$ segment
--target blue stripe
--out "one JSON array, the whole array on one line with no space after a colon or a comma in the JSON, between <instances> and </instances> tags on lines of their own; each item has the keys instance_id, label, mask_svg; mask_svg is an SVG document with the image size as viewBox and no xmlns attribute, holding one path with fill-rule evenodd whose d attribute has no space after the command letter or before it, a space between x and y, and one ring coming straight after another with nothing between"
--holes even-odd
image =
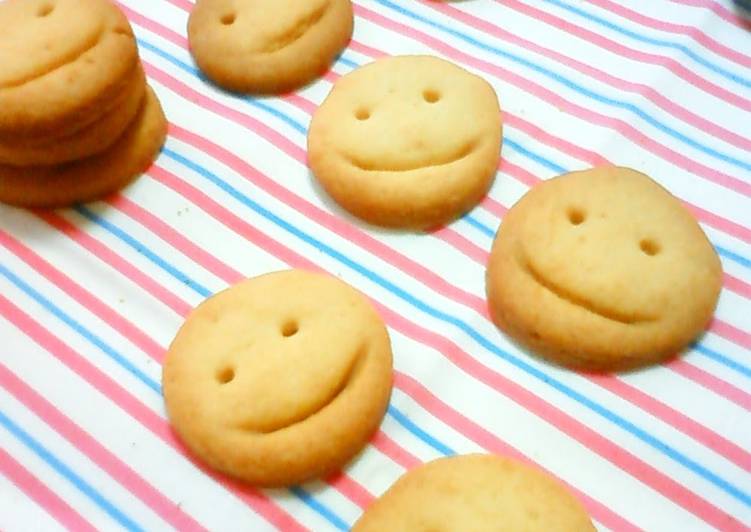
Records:
<instances>
[{"instance_id":1,"label":"blue stripe","mask_svg":"<svg viewBox=\"0 0 751 532\"><path fill-rule=\"evenodd\" d=\"M749 378L751 378L751 368L740 363L699 343L696 343L691 346L699 352L708 357L730 368L731 368Z\"/></svg>"},{"instance_id":2,"label":"blue stripe","mask_svg":"<svg viewBox=\"0 0 751 532\"><path fill-rule=\"evenodd\" d=\"M30 297L106 354L122 367L138 378L157 393L161 395L161 388L159 384L141 372L126 359L111 347L85 328L31 287L0 264L0 273ZM115 233L129 236L108 222L102 226L103 219L94 216L91 221ZM332 515L337 518L332 522L335 526L342 521L320 503L315 503L321 508L325 510L321 515L327 519ZM152 252L148 251L147 257L153 257L168 267L166 263ZM198 283L191 282L186 284L198 292ZM169 267L168 272L177 270ZM146 249L139 243L140 248Z\"/></svg>"},{"instance_id":3,"label":"blue stripe","mask_svg":"<svg viewBox=\"0 0 751 532\"><path fill-rule=\"evenodd\" d=\"M472 216L468 213L461 218L487 236L491 238L495 237L495 231L491 228L487 226Z\"/></svg>"},{"instance_id":4,"label":"blue stripe","mask_svg":"<svg viewBox=\"0 0 751 532\"><path fill-rule=\"evenodd\" d=\"M503 141L505 146L515 150L521 154L558 173L562 173L567 172L565 168L550 160L522 146L505 135ZM241 99L251 105L267 112L289 124L295 129L303 134L307 134L307 128L282 111L265 104L259 103L255 98L245 97ZM181 61L168 53L145 41L138 39L139 44L186 71L200 77L195 68ZM727 252L726 257L736 261L747 267L751 268L751 262L731 252ZM350 65L354 68L358 67L358 64L348 60L344 57L340 57L340 62Z\"/></svg>"},{"instance_id":5,"label":"blue stripe","mask_svg":"<svg viewBox=\"0 0 751 532\"><path fill-rule=\"evenodd\" d=\"M730 483L634 424L605 407L599 404L529 363L503 350L462 320L438 310L319 240L287 222L236 189L205 168L170 149L165 149L164 154L202 176L241 203L286 231L375 283L417 309L464 332L488 351L591 410L639 439L646 444L677 462L702 477L745 504L751 507L751 497Z\"/></svg>"},{"instance_id":6,"label":"blue stripe","mask_svg":"<svg viewBox=\"0 0 751 532\"><path fill-rule=\"evenodd\" d=\"M377 0L378 3L414 20L416 20L449 34L472 45L524 66L553 80L584 96L610 106L628 110L664 133L708 155L745 170L751 171L751 163L741 160L705 145L661 122L631 103L618 100L605 96L587 88L558 73L545 68L514 54L492 46L444 25L436 21L426 18L388 0Z\"/></svg>"},{"instance_id":7,"label":"blue stripe","mask_svg":"<svg viewBox=\"0 0 751 532\"><path fill-rule=\"evenodd\" d=\"M162 259L147 247L129 236L126 232L122 231L118 227L99 216L86 207L82 206L77 206L73 209L90 221L95 223L108 231L124 242L138 253L144 256L151 261L157 263L163 269L182 283L187 285L203 297L211 296L212 292L191 278Z\"/></svg>"},{"instance_id":8,"label":"blue stripe","mask_svg":"<svg viewBox=\"0 0 751 532\"><path fill-rule=\"evenodd\" d=\"M731 80L748 88L751 88L751 82L743 77L727 70L709 61L698 55L689 48L676 42L668 41L647 36L625 28L603 18L567 3L560 0L544 0L563 9L576 14L592 22L633 39L659 47L668 48L680 51L698 63L708 68L721 76ZM741 0L736 0L739 4Z\"/></svg>"},{"instance_id":9,"label":"blue stripe","mask_svg":"<svg viewBox=\"0 0 751 532\"><path fill-rule=\"evenodd\" d=\"M439 452L444 455L453 455L457 453L455 451L432 436L412 422L408 417L394 406L389 404L388 413L397 421L411 433Z\"/></svg>"},{"instance_id":10,"label":"blue stripe","mask_svg":"<svg viewBox=\"0 0 751 532\"><path fill-rule=\"evenodd\" d=\"M715 248L720 256L724 257L738 263L747 268L751 268L751 260L734 252L716 245L715 244Z\"/></svg>"},{"instance_id":11,"label":"blue stripe","mask_svg":"<svg viewBox=\"0 0 751 532\"><path fill-rule=\"evenodd\" d=\"M243 95L234 94L217 87L199 70L195 67L183 61L154 45L142 39L137 39L138 45L152 52L185 71L216 88L222 92L243 101L250 103L254 106L267 112L286 123L303 135L307 134L307 128L286 114L277 110L272 106L264 102L259 99Z\"/></svg>"},{"instance_id":12,"label":"blue stripe","mask_svg":"<svg viewBox=\"0 0 751 532\"><path fill-rule=\"evenodd\" d=\"M346 531L350 528L347 523L342 520L338 515L333 512L326 506L317 500L301 487L296 486L288 489L303 502L312 509L322 516L333 525L337 529Z\"/></svg>"},{"instance_id":13,"label":"blue stripe","mask_svg":"<svg viewBox=\"0 0 751 532\"><path fill-rule=\"evenodd\" d=\"M539 164L548 168L558 174L566 173L568 171L563 167L541 155L533 152L513 140L508 138L504 138L504 148L510 148L528 158L533 160Z\"/></svg>"},{"instance_id":14,"label":"blue stripe","mask_svg":"<svg viewBox=\"0 0 751 532\"><path fill-rule=\"evenodd\" d=\"M10 419L4 412L0 410L0 424L4 427L18 440L69 482L78 490L123 527L129 531L138 532L144 530L128 517L96 489L79 476L64 463L47 449L43 445Z\"/></svg>"},{"instance_id":15,"label":"blue stripe","mask_svg":"<svg viewBox=\"0 0 751 532\"><path fill-rule=\"evenodd\" d=\"M0 274L40 305L102 351L123 368L158 394L162 394L160 385L136 367L126 358L93 333L84 327L53 303L1 264L0 265Z\"/></svg>"}]
</instances>

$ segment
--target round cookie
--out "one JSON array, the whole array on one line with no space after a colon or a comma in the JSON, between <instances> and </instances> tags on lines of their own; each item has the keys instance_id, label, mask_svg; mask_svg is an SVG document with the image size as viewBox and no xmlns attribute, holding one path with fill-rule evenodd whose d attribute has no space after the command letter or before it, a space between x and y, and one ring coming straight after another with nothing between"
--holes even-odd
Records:
<instances>
[{"instance_id":1,"label":"round cookie","mask_svg":"<svg viewBox=\"0 0 751 532\"><path fill-rule=\"evenodd\" d=\"M371 505L353 528L353 532L387 531L392 532L430 531L547 532L551 531L570 532L594 532L595 528L581 503L560 482L541 471L501 456L474 454L439 459L413 469L400 478L388 491Z\"/></svg>"},{"instance_id":2,"label":"round cookie","mask_svg":"<svg viewBox=\"0 0 751 532\"><path fill-rule=\"evenodd\" d=\"M139 111L146 89L145 75L141 65L137 64L130 81L123 92L109 107L100 119L78 131L59 137L39 139L21 139L17 141L4 142L0 140L0 165L21 166L49 166L79 160L103 151L113 144L120 137Z\"/></svg>"},{"instance_id":3,"label":"round cookie","mask_svg":"<svg viewBox=\"0 0 751 532\"><path fill-rule=\"evenodd\" d=\"M498 100L493 88L484 80L442 59L428 56L401 56L381 59L340 78L313 117L308 134L308 157L310 168L326 191L343 207L355 215L371 223L384 226L421 229L436 227L449 221L473 207L487 192L495 175L500 155L502 124Z\"/></svg>"},{"instance_id":4,"label":"round cookie","mask_svg":"<svg viewBox=\"0 0 751 532\"><path fill-rule=\"evenodd\" d=\"M124 89L137 62L137 47L128 21L119 9L109 0L7 0L0 5L0 63L4 67L0 71L0 138L5 141L26 137L66 134L94 122L111 101Z\"/></svg>"},{"instance_id":5,"label":"round cookie","mask_svg":"<svg viewBox=\"0 0 751 532\"><path fill-rule=\"evenodd\" d=\"M26 207L61 207L98 198L122 188L150 166L164 142L167 130L167 123L156 95L148 88L137 116L118 140L105 151L90 158L57 166L16 167L0 165L0 202Z\"/></svg>"},{"instance_id":6,"label":"round cookie","mask_svg":"<svg viewBox=\"0 0 751 532\"><path fill-rule=\"evenodd\" d=\"M659 361L677 354L701 333L711 319L721 289L722 273L718 256L692 215L670 193L644 174L631 169L610 166L566 174L535 186L506 214L494 242L487 270L487 295L492 318L501 329L542 356L565 366L600 371L628 369Z\"/></svg>"},{"instance_id":7,"label":"round cookie","mask_svg":"<svg viewBox=\"0 0 751 532\"><path fill-rule=\"evenodd\" d=\"M348 43L353 31L353 14L350 0L198 0L189 16L188 35L191 53L201 70L218 85L240 92L263 93L279 93L299 87L322 75Z\"/></svg>"},{"instance_id":8,"label":"round cookie","mask_svg":"<svg viewBox=\"0 0 751 532\"><path fill-rule=\"evenodd\" d=\"M163 389L167 413L174 429L192 452L217 470L259 486L287 486L332 473L342 467L363 448L383 419L392 387L392 356L388 333L378 314L362 294L336 278L297 269L253 277L209 298L190 314L170 347L163 367Z\"/></svg>"}]
</instances>

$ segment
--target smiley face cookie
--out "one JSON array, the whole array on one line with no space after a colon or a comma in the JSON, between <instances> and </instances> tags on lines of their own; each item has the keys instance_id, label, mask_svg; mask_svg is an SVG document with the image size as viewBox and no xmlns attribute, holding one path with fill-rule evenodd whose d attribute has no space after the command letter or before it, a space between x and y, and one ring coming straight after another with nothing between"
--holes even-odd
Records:
<instances>
[{"instance_id":1,"label":"smiley face cookie","mask_svg":"<svg viewBox=\"0 0 751 532\"><path fill-rule=\"evenodd\" d=\"M191 451L214 468L259 486L287 486L337 471L361 450L380 424L390 396L392 384L392 358L389 337L381 319L363 295L336 278L292 269L246 280L206 300L188 318L169 349L163 369L163 391L170 422Z\"/></svg>"},{"instance_id":2,"label":"smiley face cookie","mask_svg":"<svg viewBox=\"0 0 751 532\"><path fill-rule=\"evenodd\" d=\"M468 210L481 199L491 185L498 164L501 140L501 117L497 97L491 86L482 79L442 59L426 56L402 56L380 59L341 78L312 118L308 138L308 156L311 169L325 190L343 207L358 217L377 225L418 229L431 228L447 222Z\"/></svg>"},{"instance_id":3,"label":"smiley face cookie","mask_svg":"<svg viewBox=\"0 0 751 532\"><path fill-rule=\"evenodd\" d=\"M534 187L505 216L494 243L487 270L487 295L491 314L497 325L511 336L543 356L563 365L591 370L614 370L631 368L655 362L677 354L706 327L714 311L721 287L722 273L719 258L694 218L672 195L644 174L627 168L603 167L559 176Z\"/></svg>"},{"instance_id":4,"label":"smiley face cookie","mask_svg":"<svg viewBox=\"0 0 751 532\"><path fill-rule=\"evenodd\" d=\"M135 40L127 19L113 3L107 0L9 0L0 4L0 91L0 141L17 141L21 138L39 138L70 134L96 121L104 109L128 88L128 84L139 65Z\"/></svg>"},{"instance_id":5,"label":"smiley face cookie","mask_svg":"<svg viewBox=\"0 0 751 532\"><path fill-rule=\"evenodd\" d=\"M395 483L385 494L369 507L353 528L353 532L387 531L392 532L425 531L526 532L595 532L594 527L583 506L560 482L538 470L509 459L497 456L477 454L438 459L408 472Z\"/></svg>"},{"instance_id":6,"label":"smiley face cookie","mask_svg":"<svg viewBox=\"0 0 751 532\"><path fill-rule=\"evenodd\" d=\"M280 93L304 85L324 73L350 40L353 28L353 14L350 0L198 0L190 16L188 27L188 36L191 53L201 70L218 85L240 92Z\"/></svg>"},{"instance_id":7,"label":"smiley face cookie","mask_svg":"<svg viewBox=\"0 0 751 532\"><path fill-rule=\"evenodd\" d=\"M147 87L136 117L112 146L94 156L62 165L17 167L0 164L0 202L22 207L61 207L102 197L125 186L150 166L164 142L167 132L167 122L160 104L153 90Z\"/></svg>"}]
</instances>

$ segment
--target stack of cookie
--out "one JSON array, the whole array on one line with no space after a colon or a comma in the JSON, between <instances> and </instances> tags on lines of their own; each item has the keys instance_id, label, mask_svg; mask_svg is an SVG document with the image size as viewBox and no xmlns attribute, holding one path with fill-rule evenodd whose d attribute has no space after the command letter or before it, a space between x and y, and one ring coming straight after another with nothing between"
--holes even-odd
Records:
<instances>
[{"instance_id":1,"label":"stack of cookie","mask_svg":"<svg viewBox=\"0 0 751 532\"><path fill-rule=\"evenodd\" d=\"M166 121L158 101L146 84L133 33L127 19L117 7L107 0L9 0L0 6L0 88L0 201L20 206L35 207L63 206L96 198L122 187L149 165L163 143L166 132Z\"/></svg>"}]
</instances>

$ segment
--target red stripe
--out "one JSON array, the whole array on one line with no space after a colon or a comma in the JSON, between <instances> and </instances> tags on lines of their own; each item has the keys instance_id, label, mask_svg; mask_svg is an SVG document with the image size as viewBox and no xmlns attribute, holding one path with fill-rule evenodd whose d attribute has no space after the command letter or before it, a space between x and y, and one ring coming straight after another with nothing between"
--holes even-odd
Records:
<instances>
[{"instance_id":1,"label":"red stripe","mask_svg":"<svg viewBox=\"0 0 751 532\"><path fill-rule=\"evenodd\" d=\"M325 482L345 495L353 502L362 509L366 508L376 499L370 491L343 472L340 472L329 478Z\"/></svg>"},{"instance_id":2,"label":"red stripe","mask_svg":"<svg viewBox=\"0 0 751 532\"><path fill-rule=\"evenodd\" d=\"M421 464L420 460L404 449L386 434L382 430L378 430L371 442L380 452L389 457L393 461L406 469L411 469Z\"/></svg>"},{"instance_id":3,"label":"red stripe","mask_svg":"<svg viewBox=\"0 0 751 532\"><path fill-rule=\"evenodd\" d=\"M165 349L119 314L96 298L69 277L63 274L31 249L4 231L0 228L0 244L26 263L60 289L69 294L75 294L74 298L81 304L88 308L130 339L136 346L153 359L161 363Z\"/></svg>"},{"instance_id":4,"label":"red stripe","mask_svg":"<svg viewBox=\"0 0 751 532\"><path fill-rule=\"evenodd\" d=\"M96 528L87 521L77 512L42 482L34 476L0 446L0 474L5 476L31 499L41 507L62 526L72 532L96 532Z\"/></svg>"},{"instance_id":5,"label":"red stripe","mask_svg":"<svg viewBox=\"0 0 751 532\"><path fill-rule=\"evenodd\" d=\"M220 160L257 185L272 192L279 200L291 206L311 219L319 220L321 213L317 211L311 212L316 208L296 196L292 195L288 190L271 181L257 170L218 145L173 125L172 130L180 139L190 143L205 152ZM161 180L166 177L170 179L168 186L172 188L180 186L179 180L169 177L169 173L155 166L151 174ZM471 307L482 315L487 317L487 306L484 300L475 297L469 302ZM714 438L706 440L702 432L690 431L688 435L711 447ZM411 269L411 264L407 263L396 264L417 279L422 279L421 273ZM671 425L689 427L684 423L680 423L679 419L669 417L664 420ZM439 285L434 281L428 284L430 288L443 293L442 286L445 282L441 280ZM651 406L643 402L637 402L636 405L646 411L651 411ZM198 205L203 205L201 197L191 196L191 200ZM223 213L214 211L212 215L218 219L223 221ZM242 228L234 227L235 231L242 235ZM351 235L347 235L347 240L356 241ZM698 384L706 387L705 380ZM632 397L637 398L640 394L634 393ZM449 236L458 234L450 231ZM696 372L695 374L701 375L704 373ZM328 228L332 229L331 225L327 224Z\"/></svg>"},{"instance_id":6,"label":"red stripe","mask_svg":"<svg viewBox=\"0 0 751 532\"><path fill-rule=\"evenodd\" d=\"M258 514L274 526L286 531L305 531L304 527L282 508L278 506L261 492L234 481L221 477L190 458L165 421L109 377L39 324L0 293L0 313L42 348L59 360L148 429L168 445L190 460L194 466L226 488Z\"/></svg>"},{"instance_id":7,"label":"red stripe","mask_svg":"<svg viewBox=\"0 0 751 532\"><path fill-rule=\"evenodd\" d=\"M593 165L608 163L604 157L559 138L518 117L506 112L503 118L508 125L515 127L565 154L574 156ZM193 90L152 65L146 64L149 75L174 91L193 101L200 101L201 106L249 128L247 116L208 98ZM751 243L751 229L704 210L697 206L689 206L700 219L709 225ZM129 9L124 8L130 17L145 28L182 47L187 47L187 41L184 37ZM296 94L292 94L284 97L285 100L310 114L316 108L315 104ZM272 141L300 162L305 161L305 155L296 149L296 145L283 138L280 145L278 136ZM372 57L380 57L387 54L352 40L349 47ZM330 70L324 78L332 82L340 77ZM510 175L515 175L513 168L509 168Z\"/></svg>"},{"instance_id":8,"label":"red stripe","mask_svg":"<svg viewBox=\"0 0 751 532\"><path fill-rule=\"evenodd\" d=\"M396 374L395 379L399 386L422 404L429 411L491 453L512 457L525 463L540 467L518 451L441 400L419 382L406 374ZM573 486L568 486L583 501L591 515L611 529L621 531L636 531L640 529L609 508ZM544 468L540 468L549 474L553 474Z\"/></svg>"},{"instance_id":9,"label":"red stripe","mask_svg":"<svg viewBox=\"0 0 751 532\"><path fill-rule=\"evenodd\" d=\"M629 81L610 74L591 65L577 60L505 30L497 25L474 16L448 4L427 1L425 4L440 12L473 28L478 29L491 36L522 47L583 73L590 77L620 90L641 95L674 116L704 132L712 135L746 151L751 151L751 139L738 134L698 115L679 105L650 86ZM602 0L605 4L608 0ZM622 11L628 11L625 7Z\"/></svg>"},{"instance_id":10,"label":"red stripe","mask_svg":"<svg viewBox=\"0 0 751 532\"><path fill-rule=\"evenodd\" d=\"M638 478L691 512L711 523L720 523L729 516L724 512L698 496L630 453L620 448L593 430L569 416L561 410L547 403L532 393L481 364L460 349L456 344L413 323L387 308L375 302L381 314L390 326L408 336L441 352L460 369L521 405L558 428L602 456ZM288 264L309 269L319 269L316 265L263 234L259 235L257 229L220 205L200 191L163 169L159 173L158 180L184 196L222 222L229 220L226 225L282 260ZM256 235L261 236L256 242Z\"/></svg>"},{"instance_id":11,"label":"red stripe","mask_svg":"<svg viewBox=\"0 0 751 532\"><path fill-rule=\"evenodd\" d=\"M314 270L321 270L314 263L272 239L191 185L164 169L156 167L149 173L160 182L182 195L233 230L250 241L293 267ZM388 324L395 329L446 354L446 344L452 350L460 352L459 358L469 359L468 354L461 352L456 345L413 324L392 311L373 301ZM557 426L556 418L562 416L566 418L569 430L561 429L571 435L571 427L587 429L592 435L596 433L565 415L562 411L548 407L557 413L552 416L543 416ZM585 438L572 436L586 445L590 441L589 437ZM497 386L491 386L509 396L509 391ZM512 393L510 397L518 402L519 393ZM171 237L167 235L158 235L169 243ZM488 368L475 364L487 373L493 373ZM597 517L606 522L607 516ZM523 390L527 397L533 395ZM544 402L538 400L539 404L547 406ZM598 444L592 449L598 452ZM598 435L599 440L608 441ZM466 363L456 365L462 368ZM644 463L646 470L651 468Z\"/></svg>"},{"instance_id":12,"label":"red stripe","mask_svg":"<svg viewBox=\"0 0 751 532\"><path fill-rule=\"evenodd\" d=\"M585 41L618 55L631 59L640 63L648 63L663 67L697 88L716 97L720 100L746 111L751 111L751 101L700 76L671 57L653 54L630 48L599 34L561 18L516 0L503 0L503 4L538 21L542 22L556 29L560 29Z\"/></svg>"},{"instance_id":13,"label":"red stripe","mask_svg":"<svg viewBox=\"0 0 751 532\"><path fill-rule=\"evenodd\" d=\"M37 215L48 224L64 234L84 248L95 252L100 256L109 258L105 261L112 263L111 259L117 256L114 251L86 233L81 231L75 226L62 217L50 211L36 211ZM176 297L149 276L145 274L127 262L121 266L128 270L122 272L142 286L151 294L163 302L180 316L185 316L191 310L191 306Z\"/></svg>"},{"instance_id":14,"label":"red stripe","mask_svg":"<svg viewBox=\"0 0 751 532\"><path fill-rule=\"evenodd\" d=\"M354 7L357 15L401 35L405 35L428 46L460 63L473 66L499 79L517 86L533 95L592 123L601 125L618 132L633 141L673 164L719 185L746 196L751 196L751 183L742 180L693 160L647 136L627 122L620 119L605 115L566 99L556 92L499 66L469 55L447 44L443 41L388 18L367 8L358 5Z\"/></svg>"},{"instance_id":15,"label":"red stripe","mask_svg":"<svg viewBox=\"0 0 751 532\"><path fill-rule=\"evenodd\" d=\"M698 27L682 25L649 17L638 12L627 8L609 0L590 0L595 4L616 14L640 25L683 36L689 36L699 44L717 54L748 68L751 68L751 56L745 55L731 48L727 47L701 31Z\"/></svg>"},{"instance_id":16,"label":"red stripe","mask_svg":"<svg viewBox=\"0 0 751 532\"><path fill-rule=\"evenodd\" d=\"M93 461L163 519L177 530L184 531L202 531L206 529L183 511L179 506L153 487L131 468L68 418L32 388L20 379L0 362L0 386L29 408L39 417Z\"/></svg>"},{"instance_id":17,"label":"red stripe","mask_svg":"<svg viewBox=\"0 0 751 532\"><path fill-rule=\"evenodd\" d=\"M724 278L723 284L729 289L738 294L748 299L751 299L751 285L740 279L729 274L725 273Z\"/></svg>"},{"instance_id":18,"label":"red stripe","mask_svg":"<svg viewBox=\"0 0 751 532\"><path fill-rule=\"evenodd\" d=\"M702 369L688 363L682 359L678 358L671 361L666 364L671 369L682 376L701 385L707 389L735 403L746 410L751 412L751 394L726 381L720 379Z\"/></svg>"}]
</instances>

